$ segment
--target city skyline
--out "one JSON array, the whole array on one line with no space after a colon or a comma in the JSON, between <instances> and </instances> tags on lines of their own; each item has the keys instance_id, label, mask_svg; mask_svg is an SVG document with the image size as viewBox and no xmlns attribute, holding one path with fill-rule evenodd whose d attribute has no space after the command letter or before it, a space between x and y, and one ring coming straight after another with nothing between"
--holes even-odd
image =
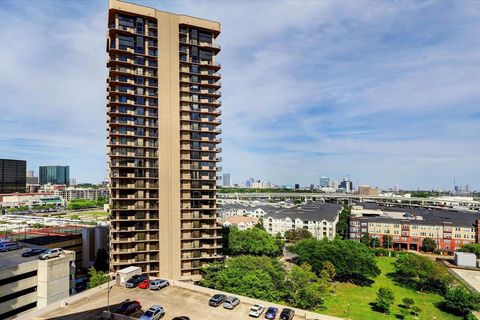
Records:
<instances>
[{"instance_id":1,"label":"city skyline","mask_svg":"<svg viewBox=\"0 0 480 320\"><path fill-rule=\"evenodd\" d=\"M255 176L281 184L317 184L319 176L342 177L349 173L355 183L386 187L398 184L406 189L453 188L453 176L458 184L469 185L471 189L480 190L480 167L478 138L480 115L476 109L479 101L478 42L472 41L480 29L478 3L472 2L401 3L305 2L300 5L290 2L234 3L188 2L132 1L168 11L222 21L223 31L220 41L224 50L218 58L222 66L223 116L223 171L231 173L234 183ZM72 167L72 175L82 182L101 182L106 176L105 130L105 62L106 2L70 2L58 6L56 1L46 1L28 6L5 0L0 8L0 32L11 49L2 53L0 72L5 76L0 79L1 112L0 127L0 151L2 157L27 160L29 169L50 163L61 163ZM248 12L255 12L248 21L239 17Z\"/></svg>"}]
</instances>

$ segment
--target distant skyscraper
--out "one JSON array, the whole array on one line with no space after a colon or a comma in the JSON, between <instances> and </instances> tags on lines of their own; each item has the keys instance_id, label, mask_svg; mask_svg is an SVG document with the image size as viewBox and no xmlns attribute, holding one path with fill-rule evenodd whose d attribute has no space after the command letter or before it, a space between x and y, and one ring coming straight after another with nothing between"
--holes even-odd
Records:
<instances>
[{"instance_id":1,"label":"distant skyscraper","mask_svg":"<svg viewBox=\"0 0 480 320\"><path fill-rule=\"evenodd\" d=\"M39 166L39 181L40 185L50 184L55 185L55 184L60 185L69 185L69 166Z\"/></svg>"},{"instance_id":2,"label":"distant skyscraper","mask_svg":"<svg viewBox=\"0 0 480 320\"><path fill-rule=\"evenodd\" d=\"M230 174L229 173L225 173L224 175L223 173L223 186L226 187L230 186L231 184L230 178Z\"/></svg>"},{"instance_id":3,"label":"distant skyscraper","mask_svg":"<svg viewBox=\"0 0 480 320\"><path fill-rule=\"evenodd\" d=\"M252 178L248 179L245 183L245 186L249 188L252 187L253 187L254 178Z\"/></svg>"},{"instance_id":4,"label":"distant skyscraper","mask_svg":"<svg viewBox=\"0 0 480 320\"><path fill-rule=\"evenodd\" d=\"M0 159L0 193L26 192L26 161L22 160Z\"/></svg>"},{"instance_id":5,"label":"distant skyscraper","mask_svg":"<svg viewBox=\"0 0 480 320\"><path fill-rule=\"evenodd\" d=\"M294 186L295 190L299 190L300 189L300 185L299 184L295 184Z\"/></svg>"},{"instance_id":6,"label":"distant skyscraper","mask_svg":"<svg viewBox=\"0 0 480 320\"><path fill-rule=\"evenodd\" d=\"M26 177L34 177L34 170L27 170L26 175Z\"/></svg>"},{"instance_id":7,"label":"distant skyscraper","mask_svg":"<svg viewBox=\"0 0 480 320\"><path fill-rule=\"evenodd\" d=\"M340 183L340 188L346 189L344 190L347 192L351 192L353 189L353 185L352 181L351 181L347 178Z\"/></svg>"},{"instance_id":8,"label":"distant skyscraper","mask_svg":"<svg viewBox=\"0 0 480 320\"><path fill-rule=\"evenodd\" d=\"M320 176L319 183L320 187L329 187L330 179L328 177L322 176L321 178Z\"/></svg>"}]
</instances>

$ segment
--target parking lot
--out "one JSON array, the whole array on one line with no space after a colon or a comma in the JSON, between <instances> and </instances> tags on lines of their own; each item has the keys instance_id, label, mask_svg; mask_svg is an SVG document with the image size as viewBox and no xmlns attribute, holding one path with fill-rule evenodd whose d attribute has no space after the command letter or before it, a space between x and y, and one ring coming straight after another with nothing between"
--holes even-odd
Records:
<instances>
[{"instance_id":1,"label":"parking lot","mask_svg":"<svg viewBox=\"0 0 480 320\"><path fill-rule=\"evenodd\" d=\"M143 309L132 316L138 317L151 306L155 304L163 306L167 314L161 319L170 320L177 316L187 316L192 320L220 320L249 319L248 313L251 306L252 305L242 302L233 310L229 310L225 309L221 306L215 308L208 305L210 295L178 287L170 286L159 291L144 290L136 288L130 289L114 286L110 293L110 301L111 309L113 312L124 299L138 300L141 304ZM106 310L107 302L107 290L103 289L88 297L65 308L58 309L38 318L40 319L61 320L66 320L89 319L89 320L100 319L102 311ZM296 316L294 319L304 319L304 317ZM264 315L260 316L263 320Z\"/></svg>"}]
</instances>

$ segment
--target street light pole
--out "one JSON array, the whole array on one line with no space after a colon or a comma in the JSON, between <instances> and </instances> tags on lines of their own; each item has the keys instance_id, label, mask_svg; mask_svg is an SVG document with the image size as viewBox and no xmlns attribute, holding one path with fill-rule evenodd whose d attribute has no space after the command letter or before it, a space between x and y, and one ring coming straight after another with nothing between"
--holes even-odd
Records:
<instances>
[{"instance_id":1,"label":"street light pole","mask_svg":"<svg viewBox=\"0 0 480 320\"><path fill-rule=\"evenodd\" d=\"M108 282L107 293L107 311L110 312L110 302L109 304L110 299L109 299L111 288L112 290L113 286L110 286L110 281Z\"/></svg>"}]
</instances>

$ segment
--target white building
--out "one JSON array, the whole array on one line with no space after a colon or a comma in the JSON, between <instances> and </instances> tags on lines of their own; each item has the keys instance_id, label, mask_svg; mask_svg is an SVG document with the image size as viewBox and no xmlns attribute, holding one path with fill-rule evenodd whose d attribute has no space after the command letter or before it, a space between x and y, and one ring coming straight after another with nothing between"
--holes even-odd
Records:
<instances>
[{"instance_id":1,"label":"white building","mask_svg":"<svg viewBox=\"0 0 480 320\"><path fill-rule=\"evenodd\" d=\"M302 228L306 229L317 239L327 238L332 241L335 237L336 231L336 225L338 221L342 206L337 204L314 202L308 202L306 205L279 210L267 213L264 217L264 227L270 235L274 235L279 234L284 237L285 232L289 230Z\"/></svg>"},{"instance_id":2,"label":"white building","mask_svg":"<svg viewBox=\"0 0 480 320\"><path fill-rule=\"evenodd\" d=\"M232 203L234 204L224 204L220 207L218 212L218 216L223 218L235 216L242 216L260 218L264 216L268 212L276 209L275 207L266 205L255 206L251 206L247 205Z\"/></svg>"},{"instance_id":3,"label":"white building","mask_svg":"<svg viewBox=\"0 0 480 320\"><path fill-rule=\"evenodd\" d=\"M104 188L97 188L99 189L91 188L67 188L62 190L53 190L54 194L60 196L67 202L77 199L96 200L101 197L106 198L108 197L108 189Z\"/></svg>"}]
</instances>

